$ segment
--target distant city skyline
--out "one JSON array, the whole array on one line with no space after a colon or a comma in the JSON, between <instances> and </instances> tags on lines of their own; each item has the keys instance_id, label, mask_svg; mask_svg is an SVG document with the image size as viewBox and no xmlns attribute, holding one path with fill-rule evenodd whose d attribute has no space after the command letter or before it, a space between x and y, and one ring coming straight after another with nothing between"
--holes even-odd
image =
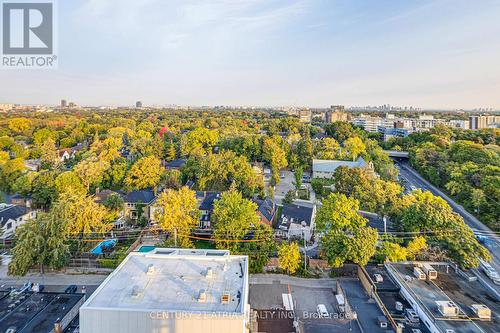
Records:
<instances>
[{"instance_id":1,"label":"distant city skyline","mask_svg":"<svg viewBox=\"0 0 500 333\"><path fill-rule=\"evenodd\" d=\"M82 105L133 106L139 100L145 105L175 105L212 106L219 105L327 107L333 103L348 106L392 104L431 110L480 109L500 109L498 94L500 90L500 2L492 0L472 1L465 0L421 1L320 1L232 0L198 1L123 0L118 3L112 0L58 1L59 68L55 70L0 70L0 103L59 105L61 98Z\"/></svg>"}]
</instances>

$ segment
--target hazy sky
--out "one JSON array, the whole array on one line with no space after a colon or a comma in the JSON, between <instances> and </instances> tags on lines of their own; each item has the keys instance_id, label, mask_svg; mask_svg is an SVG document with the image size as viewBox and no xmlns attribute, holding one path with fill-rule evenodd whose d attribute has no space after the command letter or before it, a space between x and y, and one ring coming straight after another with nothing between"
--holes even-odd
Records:
<instances>
[{"instance_id":1,"label":"hazy sky","mask_svg":"<svg viewBox=\"0 0 500 333\"><path fill-rule=\"evenodd\" d=\"M129 105L140 99L144 104L215 105L268 105L327 106L333 104L356 105L379 105L383 104L454 108L494 107L500 109L500 1L496 0L375 0L358 1L314 0L292 1L256 0L227 0L209 1L177 0L58 0L59 69L50 71L0 70L0 103L37 103L56 104L63 98L85 105Z\"/></svg>"}]
</instances>

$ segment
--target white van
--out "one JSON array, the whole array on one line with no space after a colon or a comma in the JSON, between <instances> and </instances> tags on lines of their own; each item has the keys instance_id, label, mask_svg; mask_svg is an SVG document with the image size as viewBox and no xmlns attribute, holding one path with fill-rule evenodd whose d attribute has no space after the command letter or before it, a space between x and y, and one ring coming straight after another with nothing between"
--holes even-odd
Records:
<instances>
[{"instance_id":1,"label":"white van","mask_svg":"<svg viewBox=\"0 0 500 333\"><path fill-rule=\"evenodd\" d=\"M500 276L496 270L487 262L482 260L480 260L480 265L484 273L496 284L500 285Z\"/></svg>"},{"instance_id":2,"label":"white van","mask_svg":"<svg viewBox=\"0 0 500 333\"><path fill-rule=\"evenodd\" d=\"M328 318L329 316L329 314L327 310L325 305L323 304L318 304L317 309L317 311L320 317L323 318Z\"/></svg>"}]
</instances>

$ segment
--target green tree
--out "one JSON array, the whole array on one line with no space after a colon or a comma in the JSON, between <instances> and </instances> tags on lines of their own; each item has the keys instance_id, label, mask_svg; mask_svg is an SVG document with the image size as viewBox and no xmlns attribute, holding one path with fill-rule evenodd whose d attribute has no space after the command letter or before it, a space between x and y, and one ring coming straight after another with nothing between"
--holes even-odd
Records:
<instances>
[{"instance_id":1,"label":"green tree","mask_svg":"<svg viewBox=\"0 0 500 333\"><path fill-rule=\"evenodd\" d=\"M55 187L59 196L67 192L75 192L83 194L86 194L86 189L82 183L81 180L75 172L71 171L65 171L58 175L55 179Z\"/></svg>"},{"instance_id":2,"label":"green tree","mask_svg":"<svg viewBox=\"0 0 500 333\"><path fill-rule=\"evenodd\" d=\"M213 148L217 143L219 139L219 135L217 130L212 130L205 128L199 127L192 131L185 134L181 137L181 142L180 146L181 150L181 154L184 156L196 155L198 156L207 154L211 152Z\"/></svg>"},{"instance_id":3,"label":"green tree","mask_svg":"<svg viewBox=\"0 0 500 333\"><path fill-rule=\"evenodd\" d=\"M194 247L189 237L192 229L199 226L199 220L200 214L198 208L198 203L196 197L196 193L187 187L182 187L181 189L177 190L168 189L160 194L156 202L155 218L162 229L171 233L175 238L176 236L179 241L177 245L181 247Z\"/></svg>"},{"instance_id":4,"label":"green tree","mask_svg":"<svg viewBox=\"0 0 500 333\"><path fill-rule=\"evenodd\" d=\"M256 227L252 241L245 242L238 251L237 254L249 255L249 271L253 274L262 273L265 266L268 262L271 255L275 252L276 248L273 236L273 230L268 226L260 224Z\"/></svg>"},{"instance_id":5,"label":"green tree","mask_svg":"<svg viewBox=\"0 0 500 333\"><path fill-rule=\"evenodd\" d=\"M101 160L94 156L88 158L81 161L75 166L74 171L80 178L87 191L89 191L91 186L99 186L103 179L104 174L110 166L109 161Z\"/></svg>"},{"instance_id":6,"label":"green tree","mask_svg":"<svg viewBox=\"0 0 500 333\"><path fill-rule=\"evenodd\" d=\"M384 256L386 260L394 262L401 261L406 261L408 253L406 248L397 243L395 243L388 241L384 241L381 243L380 254Z\"/></svg>"},{"instance_id":7,"label":"green tree","mask_svg":"<svg viewBox=\"0 0 500 333\"><path fill-rule=\"evenodd\" d=\"M8 126L10 130L18 134L20 134L30 129L32 124L31 120L28 119L23 117L19 117L21 118L13 118L8 122Z\"/></svg>"},{"instance_id":8,"label":"green tree","mask_svg":"<svg viewBox=\"0 0 500 333\"><path fill-rule=\"evenodd\" d=\"M335 139L331 138L325 138L321 140L321 142L316 146L315 156L320 159L333 160L339 158L340 150L340 145Z\"/></svg>"},{"instance_id":9,"label":"green tree","mask_svg":"<svg viewBox=\"0 0 500 333\"><path fill-rule=\"evenodd\" d=\"M83 238L86 234L109 232L112 228L112 224L108 223L105 219L107 212L106 208L102 205L95 202L94 197L84 195L80 193L66 192L64 197L55 202L51 208L51 213L57 216L62 221L64 221L64 230L66 234L75 237Z\"/></svg>"},{"instance_id":10,"label":"green tree","mask_svg":"<svg viewBox=\"0 0 500 333\"><path fill-rule=\"evenodd\" d=\"M54 141L54 143L57 138L57 133L52 130L48 128L42 128L33 133L33 138L34 144L39 147L42 147L46 140L50 139Z\"/></svg>"},{"instance_id":11,"label":"green tree","mask_svg":"<svg viewBox=\"0 0 500 333\"><path fill-rule=\"evenodd\" d=\"M175 159L176 157L176 149L174 145L175 144L169 143L167 146L166 150L166 154L165 159L167 161L171 161Z\"/></svg>"},{"instance_id":12,"label":"green tree","mask_svg":"<svg viewBox=\"0 0 500 333\"><path fill-rule=\"evenodd\" d=\"M44 142L41 147L41 158L42 168L52 169L58 165L60 162L54 139L49 138L44 141Z\"/></svg>"},{"instance_id":13,"label":"green tree","mask_svg":"<svg viewBox=\"0 0 500 333\"><path fill-rule=\"evenodd\" d=\"M108 188L118 189L122 188L125 177L128 170L129 166L128 162L123 158L118 158L112 162L110 168L106 170L104 174L102 183L103 187Z\"/></svg>"},{"instance_id":14,"label":"green tree","mask_svg":"<svg viewBox=\"0 0 500 333\"><path fill-rule=\"evenodd\" d=\"M297 191L300 190L300 189L302 185L303 169L299 167L300 168L295 169L294 174L295 181L294 184L296 188Z\"/></svg>"},{"instance_id":15,"label":"green tree","mask_svg":"<svg viewBox=\"0 0 500 333\"><path fill-rule=\"evenodd\" d=\"M299 160L300 166L298 167L304 168L308 168L312 165L313 153L313 145L312 141L308 132L307 133L297 144L297 145L296 149Z\"/></svg>"},{"instance_id":16,"label":"green tree","mask_svg":"<svg viewBox=\"0 0 500 333\"><path fill-rule=\"evenodd\" d=\"M490 260L491 256L487 249L480 245L475 238L473 231L466 225L461 217L453 211L449 205L440 197L435 196L429 192L424 192L417 190L406 196L402 199L395 211L395 219L401 229L408 232L419 232L430 242L439 244L447 253L452 259L456 260L461 267L466 268L477 267L479 264L479 259Z\"/></svg>"},{"instance_id":17,"label":"green tree","mask_svg":"<svg viewBox=\"0 0 500 333\"><path fill-rule=\"evenodd\" d=\"M45 266L54 269L60 269L68 262L69 256L69 247L66 242L67 239L64 230L64 223L58 216L50 213L39 213L37 219L29 221L23 225L16 229L15 240L15 245L12 251L13 258L8 267L9 274L21 276L26 275L33 266L38 265L41 273L43 274Z\"/></svg>"},{"instance_id":18,"label":"green tree","mask_svg":"<svg viewBox=\"0 0 500 333\"><path fill-rule=\"evenodd\" d=\"M22 196L26 196L30 195L33 189L33 180L39 175L35 172L29 172L22 175L18 178L17 178L12 186L12 191L15 193L21 194Z\"/></svg>"},{"instance_id":19,"label":"green tree","mask_svg":"<svg viewBox=\"0 0 500 333\"><path fill-rule=\"evenodd\" d=\"M378 239L378 235L375 229L366 226L367 220L358 214L359 206L359 201L353 198L349 198L343 194L333 193L323 200L323 205L318 211L316 220L318 231L324 235L320 240L329 263L333 267L341 267L346 260L350 260L364 266L375 252L375 246Z\"/></svg>"},{"instance_id":20,"label":"green tree","mask_svg":"<svg viewBox=\"0 0 500 333\"><path fill-rule=\"evenodd\" d=\"M280 170L288 165L286 157L286 153L284 149L277 144L275 138L265 138L263 144L263 156L264 160L270 164L272 172L272 184L278 184L280 180Z\"/></svg>"},{"instance_id":21,"label":"green tree","mask_svg":"<svg viewBox=\"0 0 500 333\"><path fill-rule=\"evenodd\" d=\"M181 180L182 182L182 175L180 171L178 170L169 170L162 174L161 180L161 184L165 186L165 188L178 189L182 188Z\"/></svg>"},{"instance_id":22,"label":"green tree","mask_svg":"<svg viewBox=\"0 0 500 333\"><path fill-rule=\"evenodd\" d=\"M104 206L109 209L115 211L119 211L119 210L123 209L124 201L122 197L117 193L111 193L106 199L103 203Z\"/></svg>"},{"instance_id":23,"label":"green tree","mask_svg":"<svg viewBox=\"0 0 500 333\"><path fill-rule=\"evenodd\" d=\"M344 142L344 147L348 152L353 161L357 159L358 157L359 156L366 153L366 147L363 141L358 137L351 137Z\"/></svg>"},{"instance_id":24,"label":"green tree","mask_svg":"<svg viewBox=\"0 0 500 333\"><path fill-rule=\"evenodd\" d=\"M358 129L353 127L350 123L344 122L336 122L326 125L325 130L328 135L332 137L339 142L343 142L351 137L359 136L362 132Z\"/></svg>"},{"instance_id":25,"label":"green tree","mask_svg":"<svg viewBox=\"0 0 500 333\"><path fill-rule=\"evenodd\" d=\"M421 236L417 236L410 241L407 246L407 259L412 260L414 260L418 254L427 249L427 242L425 238Z\"/></svg>"},{"instance_id":26,"label":"green tree","mask_svg":"<svg viewBox=\"0 0 500 333\"><path fill-rule=\"evenodd\" d=\"M10 192L11 188L15 181L21 176L25 169L24 160L21 158L17 158L13 159L10 159L0 165L0 189L6 192Z\"/></svg>"},{"instance_id":27,"label":"green tree","mask_svg":"<svg viewBox=\"0 0 500 333\"><path fill-rule=\"evenodd\" d=\"M295 192L296 191L290 190L285 194L285 196L282 201L286 204L292 204L296 197Z\"/></svg>"},{"instance_id":28,"label":"green tree","mask_svg":"<svg viewBox=\"0 0 500 333\"><path fill-rule=\"evenodd\" d=\"M161 176L164 171L161 165L161 161L157 158L153 156L147 156L142 158L135 162L127 175L124 182L125 186L129 189L143 189L151 187L155 187L160 183Z\"/></svg>"},{"instance_id":29,"label":"green tree","mask_svg":"<svg viewBox=\"0 0 500 333\"><path fill-rule=\"evenodd\" d=\"M55 199L57 195L55 181L56 175L56 171L42 171L33 179L32 186L32 196L33 204L37 207L43 208L47 209Z\"/></svg>"},{"instance_id":30,"label":"green tree","mask_svg":"<svg viewBox=\"0 0 500 333\"><path fill-rule=\"evenodd\" d=\"M222 191L228 190L232 185L246 197L251 197L255 194L263 189L263 182L262 178L258 178L247 159L243 156L237 156L233 151L224 151L218 154L211 154L201 157L193 157L189 158L182 171L185 179L190 179L195 181L197 188L201 190Z\"/></svg>"},{"instance_id":31,"label":"green tree","mask_svg":"<svg viewBox=\"0 0 500 333\"><path fill-rule=\"evenodd\" d=\"M236 253L240 244L236 241L242 240L251 230L257 226L259 222L259 218L256 212L258 206L250 200L243 198L242 194L235 190L230 190L222 194L221 198L214 203L214 209L212 215L214 226L214 231L213 236L216 242L217 249L228 249Z\"/></svg>"},{"instance_id":32,"label":"green tree","mask_svg":"<svg viewBox=\"0 0 500 333\"><path fill-rule=\"evenodd\" d=\"M278 248L278 255L279 265L281 269L285 271L289 274L294 274L300 266L300 261L301 259L299 246L296 241L291 243L282 243Z\"/></svg>"}]
</instances>

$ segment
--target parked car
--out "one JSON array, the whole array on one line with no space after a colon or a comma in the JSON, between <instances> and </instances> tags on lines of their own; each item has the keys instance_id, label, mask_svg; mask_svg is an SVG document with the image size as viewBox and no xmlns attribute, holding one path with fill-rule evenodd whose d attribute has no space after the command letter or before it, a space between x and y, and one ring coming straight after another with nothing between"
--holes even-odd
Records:
<instances>
[{"instance_id":1,"label":"parked car","mask_svg":"<svg viewBox=\"0 0 500 333\"><path fill-rule=\"evenodd\" d=\"M70 285L65 289L65 293L68 294L72 294L77 292L78 287L75 285Z\"/></svg>"},{"instance_id":2,"label":"parked car","mask_svg":"<svg viewBox=\"0 0 500 333\"><path fill-rule=\"evenodd\" d=\"M327 310L325 305L323 304L318 304L317 309L317 311L320 317L323 318L328 318L329 316L329 314Z\"/></svg>"}]
</instances>

